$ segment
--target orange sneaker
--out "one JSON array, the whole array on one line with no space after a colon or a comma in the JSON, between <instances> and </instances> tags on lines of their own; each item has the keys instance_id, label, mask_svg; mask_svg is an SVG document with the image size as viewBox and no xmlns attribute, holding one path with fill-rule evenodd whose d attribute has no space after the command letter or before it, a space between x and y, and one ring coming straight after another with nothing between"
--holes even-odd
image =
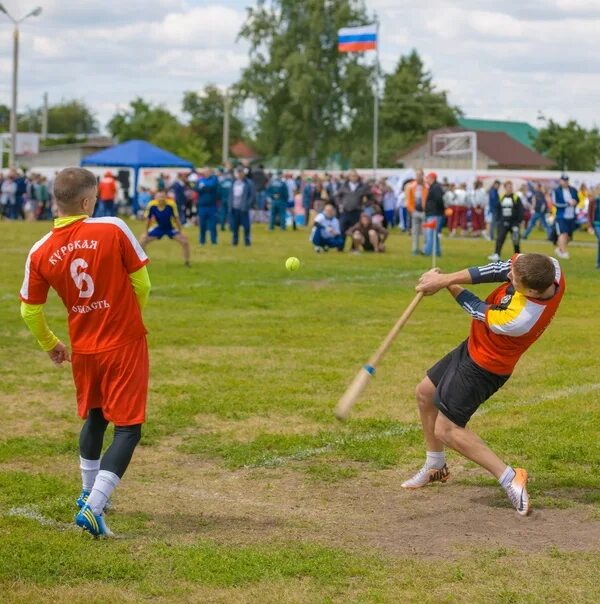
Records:
<instances>
[{"instance_id":1,"label":"orange sneaker","mask_svg":"<svg viewBox=\"0 0 600 604\"><path fill-rule=\"evenodd\" d=\"M450 475L449 470L446 464L441 468L428 468L424 466L410 479L401 484L401 488L414 489L423 487L437 481L446 482Z\"/></svg>"},{"instance_id":2,"label":"orange sneaker","mask_svg":"<svg viewBox=\"0 0 600 604\"><path fill-rule=\"evenodd\" d=\"M525 516L529 514L531 510L528 493L526 487L528 479L528 474L526 470L521 468L515 468L515 475L509 487L505 489L508 496L519 515Z\"/></svg>"}]
</instances>

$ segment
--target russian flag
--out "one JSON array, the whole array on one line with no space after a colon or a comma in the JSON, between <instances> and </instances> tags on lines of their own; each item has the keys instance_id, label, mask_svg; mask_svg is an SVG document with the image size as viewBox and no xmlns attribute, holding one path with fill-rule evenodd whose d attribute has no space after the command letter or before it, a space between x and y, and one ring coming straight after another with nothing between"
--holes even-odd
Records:
<instances>
[{"instance_id":1,"label":"russian flag","mask_svg":"<svg viewBox=\"0 0 600 604\"><path fill-rule=\"evenodd\" d=\"M375 50L377 46L377 23L363 26L343 28L338 31L338 48L339 52L361 52L369 50Z\"/></svg>"}]
</instances>

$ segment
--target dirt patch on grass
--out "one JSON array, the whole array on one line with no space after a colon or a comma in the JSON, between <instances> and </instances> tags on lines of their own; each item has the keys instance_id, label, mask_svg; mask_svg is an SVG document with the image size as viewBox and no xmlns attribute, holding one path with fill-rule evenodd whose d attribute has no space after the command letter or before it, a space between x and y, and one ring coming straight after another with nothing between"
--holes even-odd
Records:
<instances>
[{"instance_id":1,"label":"dirt patch on grass","mask_svg":"<svg viewBox=\"0 0 600 604\"><path fill-rule=\"evenodd\" d=\"M296 435L316 434L323 430L323 424L297 415L291 416L271 413L267 415L253 415L243 419L239 419L234 422L228 418L224 418L215 414L200 414L195 417L196 425L209 432L231 434L236 441L249 442L255 439L259 434L272 432L283 435Z\"/></svg>"},{"instance_id":2,"label":"dirt patch on grass","mask_svg":"<svg viewBox=\"0 0 600 604\"><path fill-rule=\"evenodd\" d=\"M172 536L182 541L203 537L219 542L241 544L265 540L305 540L362 551L371 548L395 556L414 555L426 557L460 557L462 550L501 548L527 553L542 552L554 547L562 551L598 551L600 542L600 522L592 518L593 507L576 503L567 509L539 508L529 517L524 519L517 516L500 488L463 486L451 480L447 484L411 491L400 489L402 475L396 470L364 470L356 477L330 484L309 480L304 473L289 468L244 470L229 472L206 462L200 463L194 457L171 453L168 448L160 447L141 451L118 499L118 510L127 513L143 511L149 514L154 535ZM455 474L478 472L471 469L463 470L459 467ZM159 480L154 471L159 460L161 468Z\"/></svg>"},{"instance_id":3,"label":"dirt patch on grass","mask_svg":"<svg viewBox=\"0 0 600 604\"><path fill-rule=\"evenodd\" d=\"M39 391L31 390L26 390L16 393L4 393L0 400L1 410L0 417L4 427L3 434L0 440L22 436L29 437L35 437L41 434L48 437L60 435L73 428L73 418L76 412L76 405L73 397L55 393L51 396L45 395Z\"/></svg>"}]
</instances>

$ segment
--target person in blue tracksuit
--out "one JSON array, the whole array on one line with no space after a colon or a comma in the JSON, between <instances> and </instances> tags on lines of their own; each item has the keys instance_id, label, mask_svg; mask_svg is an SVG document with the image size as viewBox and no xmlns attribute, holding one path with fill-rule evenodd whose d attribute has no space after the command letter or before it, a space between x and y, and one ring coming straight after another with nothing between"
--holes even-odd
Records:
<instances>
[{"instance_id":1,"label":"person in blue tracksuit","mask_svg":"<svg viewBox=\"0 0 600 604\"><path fill-rule=\"evenodd\" d=\"M568 259L569 255L567 251L568 242L575 229L576 223L576 207L578 203L578 194L576 189L569 185L569 179L568 175L564 174L560 176L560 183L553 193L553 202L556 209L555 224L556 232L558 236L558 247L554 250L559 258Z\"/></svg>"},{"instance_id":2,"label":"person in blue tracksuit","mask_svg":"<svg viewBox=\"0 0 600 604\"><path fill-rule=\"evenodd\" d=\"M501 184L499 180L495 180L492 187L489 189L488 205L486 214L489 225L489 237L490 241L493 241L497 235L497 214L500 203L499 190Z\"/></svg>"},{"instance_id":3,"label":"person in blue tracksuit","mask_svg":"<svg viewBox=\"0 0 600 604\"><path fill-rule=\"evenodd\" d=\"M252 181L245 177L244 167L238 167L235 172L235 179L229 189L228 205L229 209L230 224L230 228L232 232L232 245L237 247L239 240L239 231L241 226L244 231L244 242L246 246L251 246L250 229L251 231L250 215L250 208L253 202L255 195L254 187Z\"/></svg>"},{"instance_id":4,"label":"person in blue tracksuit","mask_svg":"<svg viewBox=\"0 0 600 604\"><path fill-rule=\"evenodd\" d=\"M546 219L546 214L548 209L548 205L546 200L546 196L544 192L542 183L538 182L534 191L533 204L533 212L523 237L523 239L527 239L537 222L539 221L543 227L546 235L548 234L548 225Z\"/></svg>"},{"instance_id":5,"label":"person in blue tracksuit","mask_svg":"<svg viewBox=\"0 0 600 604\"><path fill-rule=\"evenodd\" d=\"M221 231L225 231L225 226L229 212L229 201L230 191L234 178L231 171L220 168L219 171L219 200L220 204L219 209L219 222Z\"/></svg>"},{"instance_id":6,"label":"person in blue tracksuit","mask_svg":"<svg viewBox=\"0 0 600 604\"><path fill-rule=\"evenodd\" d=\"M278 215L279 223L281 230L286 230L287 203L289 196L288 186L282 177L282 172L279 170L271 180L267 188L267 197L270 202L270 223L269 230L275 230L276 215Z\"/></svg>"},{"instance_id":7,"label":"person in blue tracksuit","mask_svg":"<svg viewBox=\"0 0 600 604\"><path fill-rule=\"evenodd\" d=\"M184 178L182 174L178 174L170 189L173 193L174 198L177 208L180 221L182 225L186 225L186 187Z\"/></svg>"},{"instance_id":8,"label":"person in blue tracksuit","mask_svg":"<svg viewBox=\"0 0 600 604\"><path fill-rule=\"evenodd\" d=\"M211 242L213 245L217 244L217 202L220 188L217 176L209 169L197 180L196 189L198 196L197 202L198 216L200 231L200 245L205 245L206 241L206 235L207 229L210 233Z\"/></svg>"},{"instance_id":9,"label":"person in blue tracksuit","mask_svg":"<svg viewBox=\"0 0 600 604\"><path fill-rule=\"evenodd\" d=\"M307 177L306 182L302 191L302 201L304 212L304 225L308 226L309 222L310 212L314 201L316 188L313 182L311 177Z\"/></svg>"},{"instance_id":10,"label":"person in blue tracksuit","mask_svg":"<svg viewBox=\"0 0 600 604\"><path fill-rule=\"evenodd\" d=\"M16 203L16 211L17 217L23 219L25 218L24 207L24 198L26 194L27 190L27 180L23 174L18 174L18 175L14 182L16 183L16 191L15 195Z\"/></svg>"}]
</instances>

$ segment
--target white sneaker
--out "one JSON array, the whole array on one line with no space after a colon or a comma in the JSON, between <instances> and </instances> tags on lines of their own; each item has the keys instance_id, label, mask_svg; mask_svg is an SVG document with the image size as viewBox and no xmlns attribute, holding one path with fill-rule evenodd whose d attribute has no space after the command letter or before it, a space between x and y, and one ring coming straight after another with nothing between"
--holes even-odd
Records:
<instances>
[{"instance_id":1,"label":"white sneaker","mask_svg":"<svg viewBox=\"0 0 600 604\"><path fill-rule=\"evenodd\" d=\"M494 262L498 262L500 259L499 255L495 253L489 256L488 255L488 259Z\"/></svg>"},{"instance_id":2,"label":"white sneaker","mask_svg":"<svg viewBox=\"0 0 600 604\"><path fill-rule=\"evenodd\" d=\"M526 470L519 468L515 468L515 475L509 487L505 490L514 507L519 515L525 516L529 514L531 510L528 494L526 488L528 477Z\"/></svg>"},{"instance_id":3,"label":"white sneaker","mask_svg":"<svg viewBox=\"0 0 600 604\"><path fill-rule=\"evenodd\" d=\"M564 259L569 259L569 253L567 252L562 252L559 248L555 248L555 253L559 258Z\"/></svg>"},{"instance_id":4,"label":"white sneaker","mask_svg":"<svg viewBox=\"0 0 600 604\"><path fill-rule=\"evenodd\" d=\"M414 489L426 486L431 483L438 481L442 482L446 482L450 475L449 470L446 464L441 468L428 468L424 466L410 479L401 484L401 488Z\"/></svg>"}]
</instances>

